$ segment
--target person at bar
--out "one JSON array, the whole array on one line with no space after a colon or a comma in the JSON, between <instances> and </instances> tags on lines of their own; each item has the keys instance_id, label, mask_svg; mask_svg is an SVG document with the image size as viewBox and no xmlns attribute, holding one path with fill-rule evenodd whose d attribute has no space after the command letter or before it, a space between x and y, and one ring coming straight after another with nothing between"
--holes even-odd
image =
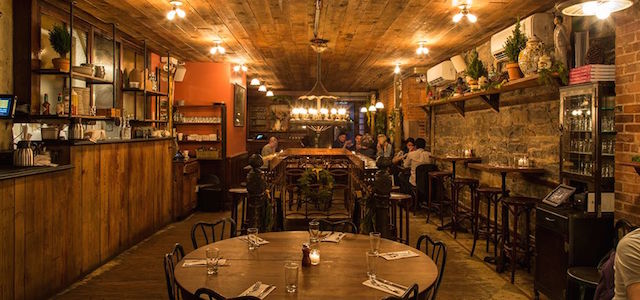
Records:
<instances>
[{"instance_id":1,"label":"person at bar","mask_svg":"<svg viewBox=\"0 0 640 300\"><path fill-rule=\"evenodd\" d=\"M344 132L340 132L336 140L333 142L332 147L333 149L337 149L342 148L349 149L353 144L353 142L347 139L347 134Z\"/></svg>"},{"instance_id":2,"label":"person at bar","mask_svg":"<svg viewBox=\"0 0 640 300\"><path fill-rule=\"evenodd\" d=\"M276 152L278 145L278 139L274 136L273 136L269 138L269 142L262 148L261 155L263 157L265 157L276 154Z\"/></svg>"},{"instance_id":3,"label":"person at bar","mask_svg":"<svg viewBox=\"0 0 640 300\"><path fill-rule=\"evenodd\" d=\"M378 142L377 147L376 157L379 158L381 157L390 158L393 156L393 150L392 146L388 141L388 139L386 135L382 134L378 134L377 139Z\"/></svg>"},{"instance_id":4,"label":"person at bar","mask_svg":"<svg viewBox=\"0 0 640 300\"><path fill-rule=\"evenodd\" d=\"M362 141L363 135L359 133L355 135L354 140L355 143L354 144L351 148L350 150L353 151L359 151L362 147Z\"/></svg>"},{"instance_id":5,"label":"person at bar","mask_svg":"<svg viewBox=\"0 0 640 300\"><path fill-rule=\"evenodd\" d=\"M368 134L364 134L366 135L362 136L360 149L357 149L356 152L360 154L364 155L370 158L375 158L376 152L374 148L374 144L373 137Z\"/></svg>"},{"instance_id":6,"label":"person at bar","mask_svg":"<svg viewBox=\"0 0 640 300\"><path fill-rule=\"evenodd\" d=\"M417 167L423 164L427 164L431 162L431 158L430 157L431 153L425 150L426 145L426 141L422 138L415 139L415 150L408 153L403 161L402 166L410 170L410 175L408 179L406 176L400 176L400 187L404 193L410 193L412 188L416 186L416 171Z\"/></svg>"},{"instance_id":7,"label":"person at bar","mask_svg":"<svg viewBox=\"0 0 640 300\"><path fill-rule=\"evenodd\" d=\"M640 300L640 229L636 229L621 239L617 246L615 257L614 271L615 293L613 300Z\"/></svg>"}]
</instances>

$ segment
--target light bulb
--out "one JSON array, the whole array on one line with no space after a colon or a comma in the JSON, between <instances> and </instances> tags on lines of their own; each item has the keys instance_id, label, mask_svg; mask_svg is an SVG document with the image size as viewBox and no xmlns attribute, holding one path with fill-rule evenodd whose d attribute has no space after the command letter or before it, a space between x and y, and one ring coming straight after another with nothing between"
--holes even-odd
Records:
<instances>
[{"instance_id":1,"label":"light bulb","mask_svg":"<svg viewBox=\"0 0 640 300\"><path fill-rule=\"evenodd\" d=\"M337 113L337 109L336 108L332 108L330 111L332 115L338 114Z\"/></svg>"},{"instance_id":2,"label":"light bulb","mask_svg":"<svg viewBox=\"0 0 640 300\"><path fill-rule=\"evenodd\" d=\"M363 106L362 108L361 106L360 112L362 113L366 113L367 112L367 108Z\"/></svg>"},{"instance_id":3,"label":"light bulb","mask_svg":"<svg viewBox=\"0 0 640 300\"><path fill-rule=\"evenodd\" d=\"M326 108L322 108L321 107L320 112L322 115L327 115L329 114L329 110Z\"/></svg>"},{"instance_id":4,"label":"light bulb","mask_svg":"<svg viewBox=\"0 0 640 300\"><path fill-rule=\"evenodd\" d=\"M267 89L265 85L263 84L264 85L260 85L258 89L258 91L263 92L267 92Z\"/></svg>"},{"instance_id":5,"label":"light bulb","mask_svg":"<svg viewBox=\"0 0 640 300\"><path fill-rule=\"evenodd\" d=\"M259 86L260 84L260 82L258 78L253 78L250 83L251 86Z\"/></svg>"},{"instance_id":6,"label":"light bulb","mask_svg":"<svg viewBox=\"0 0 640 300\"><path fill-rule=\"evenodd\" d=\"M241 68L243 72L245 72L249 69L244 65L242 65Z\"/></svg>"},{"instance_id":7,"label":"light bulb","mask_svg":"<svg viewBox=\"0 0 640 300\"><path fill-rule=\"evenodd\" d=\"M401 70L399 64L396 64L395 69L394 67L394 72L395 74L399 74Z\"/></svg>"},{"instance_id":8,"label":"light bulb","mask_svg":"<svg viewBox=\"0 0 640 300\"><path fill-rule=\"evenodd\" d=\"M233 68L234 72L239 72L240 70L240 66L239 65L235 65Z\"/></svg>"},{"instance_id":9,"label":"light bulb","mask_svg":"<svg viewBox=\"0 0 640 300\"><path fill-rule=\"evenodd\" d=\"M175 10L172 10L168 12L166 16L168 20L173 20L175 18L176 12Z\"/></svg>"},{"instance_id":10,"label":"light bulb","mask_svg":"<svg viewBox=\"0 0 640 300\"><path fill-rule=\"evenodd\" d=\"M210 50L210 54L215 55L217 52L217 47L212 47Z\"/></svg>"},{"instance_id":11,"label":"light bulb","mask_svg":"<svg viewBox=\"0 0 640 300\"><path fill-rule=\"evenodd\" d=\"M185 11L180 8L176 8L175 10L177 13L178 17L183 18L187 15L186 14Z\"/></svg>"},{"instance_id":12,"label":"light bulb","mask_svg":"<svg viewBox=\"0 0 640 300\"><path fill-rule=\"evenodd\" d=\"M273 97L274 95L274 93L273 92L269 90L269 91L266 92L266 96L269 97Z\"/></svg>"},{"instance_id":13,"label":"light bulb","mask_svg":"<svg viewBox=\"0 0 640 300\"><path fill-rule=\"evenodd\" d=\"M370 105L372 106L369 106L368 110L371 112L375 112L376 110L376 109L374 105Z\"/></svg>"},{"instance_id":14,"label":"light bulb","mask_svg":"<svg viewBox=\"0 0 640 300\"><path fill-rule=\"evenodd\" d=\"M225 54L226 51L225 48L219 45L216 47L218 48L218 52L221 54Z\"/></svg>"},{"instance_id":15,"label":"light bulb","mask_svg":"<svg viewBox=\"0 0 640 300\"><path fill-rule=\"evenodd\" d=\"M313 115L317 115L318 113L317 109L311 108L308 110L309 114Z\"/></svg>"},{"instance_id":16,"label":"light bulb","mask_svg":"<svg viewBox=\"0 0 640 300\"><path fill-rule=\"evenodd\" d=\"M339 109L338 110L338 114L341 115L346 115L346 110L345 108L341 108Z\"/></svg>"},{"instance_id":17,"label":"light bulb","mask_svg":"<svg viewBox=\"0 0 640 300\"><path fill-rule=\"evenodd\" d=\"M461 13L457 13L459 14L454 15L453 20L454 23L457 23L465 16Z\"/></svg>"},{"instance_id":18,"label":"light bulb","mask_svg":"<svg viewBox=\"0 0 640 300\"><path fill-rule=\"evenodd\" d=\"M375 105L376 108L379 109L384 109L384 104L382 102L378 101Z\"/></svg>"},{"instance_id":19,"label":"light bulb","mask_svg":"<svg viewBox=\"0 0 640 300\"><path fill-rule=\"evenodd\" d=\"M305 108L300 108L300 114L306 115L307 113L308 115L308 110Z\"/></svg>"},{"instance_id":20,"label":"light bulb","mask_svg":"<svg viewBox=\"0 0 640 300\"><path fill-rule=\"evenodd\" d=\"M467 16L468 21L472 23L476 23L477 21L477 17L474 15L470 13L469 13L465 16Z\"/></svg>"}]
</instances>

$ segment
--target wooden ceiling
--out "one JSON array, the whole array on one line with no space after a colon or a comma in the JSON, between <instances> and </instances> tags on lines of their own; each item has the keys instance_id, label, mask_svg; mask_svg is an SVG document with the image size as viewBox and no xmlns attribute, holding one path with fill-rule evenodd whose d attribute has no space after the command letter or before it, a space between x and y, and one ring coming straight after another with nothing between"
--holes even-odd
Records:
<instances>
[{"instance_id":1,"label":"wooden ceiling","mask_svg":"<svg viewBox=\"0 0 640 300\"><path fill-rule=\"evenodd\" d=\"M314 0L183 0L187 18L170 21L164 16L171 8L168 0L77 0L77 6L106 22L116 22L121 30L140 40L145 39L156 49L167 49L182 59L189 61L247 61L250 76L256 75L274 89L289 90L309 90L315 82L315 54L308 44L313 35ZM482 42L498 31L513 23L516 16L523 16L552 8L556 1L542 0L474 0L471 12L478 16L478 23L471 24L463 20L457 25L450 20L459 10L452 6L452 0L323 0L318 36L329 40L329 49L323 53L323 82L329 91L364 91L381 88L392 81L394 64L399 61L404 71L414 66L429 66L449 58ZM217 39L222 40L228 54L213 57L207 52ZM425 41L431 53L422 59L414 53L419 41Z\"/></svg>"}]
</instances>

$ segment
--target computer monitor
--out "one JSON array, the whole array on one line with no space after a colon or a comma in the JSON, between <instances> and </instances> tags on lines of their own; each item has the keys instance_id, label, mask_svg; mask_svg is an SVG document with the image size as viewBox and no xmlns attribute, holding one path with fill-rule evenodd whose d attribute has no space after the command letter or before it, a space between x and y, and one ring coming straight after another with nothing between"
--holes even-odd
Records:
<instances>
[{"instance_id":1,"label":"computer monitor","mask_svg":"<svg viewBox=\"0 0 640 300\"><path fill-rule=\"evenodd\" d=\"M16 98L12 95L0 94L0 118L13 118L15 110Z\"/></svg>"}]
</instances>

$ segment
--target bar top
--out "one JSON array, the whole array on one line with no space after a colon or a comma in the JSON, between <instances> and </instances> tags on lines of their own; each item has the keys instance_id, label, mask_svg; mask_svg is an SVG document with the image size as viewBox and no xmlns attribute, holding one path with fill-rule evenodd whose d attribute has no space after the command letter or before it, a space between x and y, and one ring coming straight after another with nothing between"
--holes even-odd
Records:
<instances>
[{"instance_id":1,"label":"bar top","mask_svg":"<svg viewBox=\"0 0 640 300\"><path fill-rule=\"evenodd\" d=\"M157 138L148 138L126 139L111 139L99 140L95 142L88 140L46 140L42 142L47 143L58 145L80 146L87 145L110 144L115 143L125 143L146 142L168 140L175 138L173 137L159 137Z\"/></svg>"},{"instance_id":2,"label":"bar top","mask_svg":"<svg viewBox=\"0 0 640 300\"><path fill-rule=\"evenodd\" d=\"M268 169L275 169L281 162L290 157L311 156L343 156L351 160L358 168L371 169L375 169L375 161L369 158L354 153L346 149L312 148L289 148L270 157L266 157L265 160L268 164Z\"/></svg>"},{"instance_id":3,"label":"bar top","mask_svg":"<svg viewBox=\"0 0 640 300\"><path fill-rule=\"evenodd\" d=\"M4 180L9 179L20 177L36 175L40 174L60 171L69 169L73 168L73 165L69 164L70 165L48 166L20 167L0 167L0 180Z\"/></svg>"}]
</instances>

